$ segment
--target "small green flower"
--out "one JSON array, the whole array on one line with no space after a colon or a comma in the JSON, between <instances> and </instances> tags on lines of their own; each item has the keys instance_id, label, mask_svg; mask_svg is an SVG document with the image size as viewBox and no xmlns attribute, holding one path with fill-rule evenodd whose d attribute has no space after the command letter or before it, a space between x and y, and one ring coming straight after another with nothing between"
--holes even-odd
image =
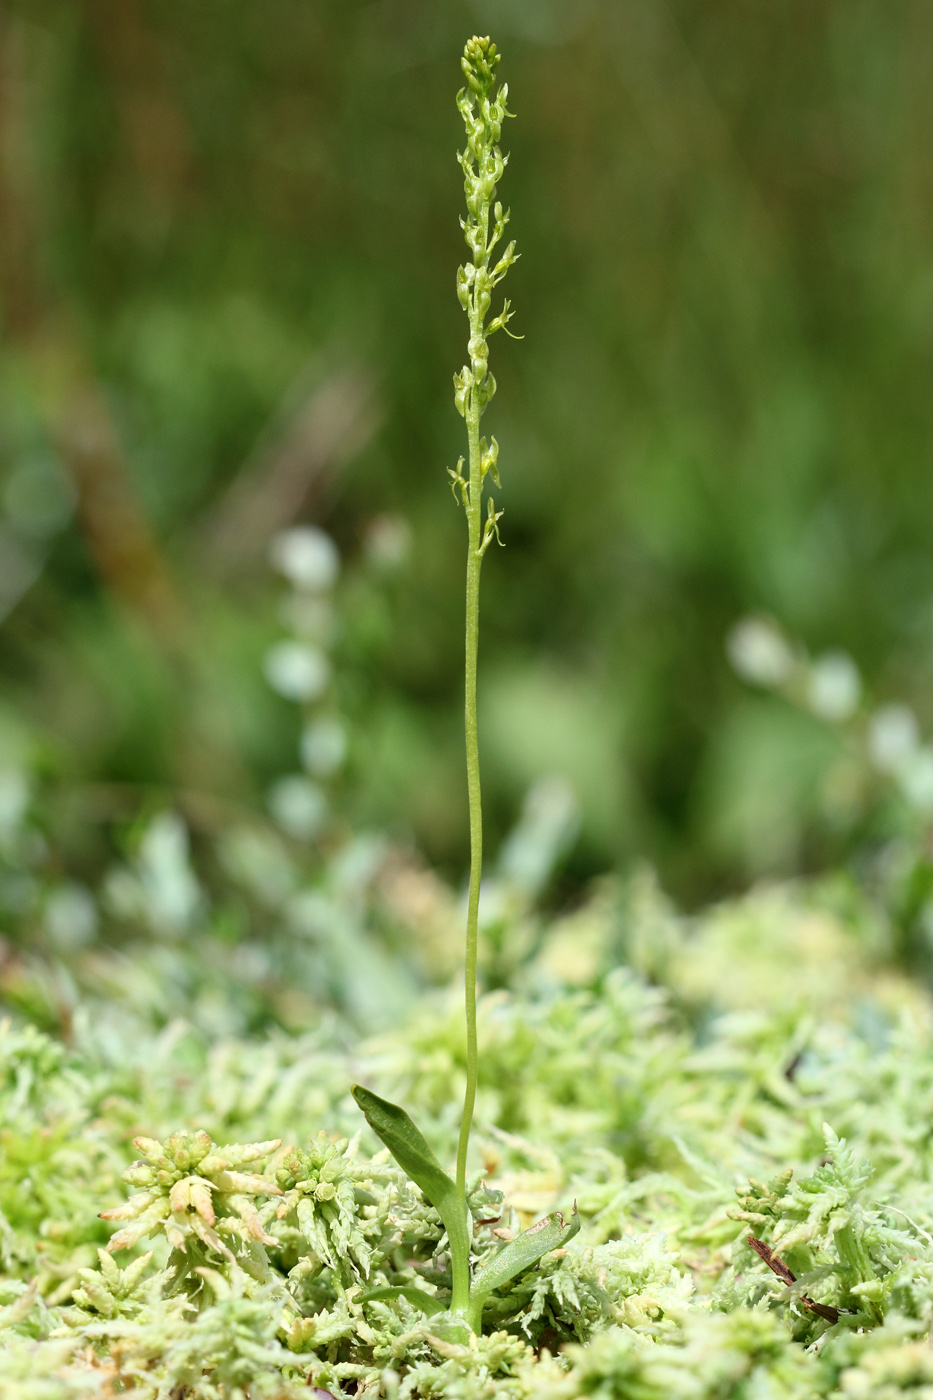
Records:
<instances>
[{"instance_id":1,"label":"small green flower","mask_svg":"<svg viewBox=\"0 0 933 1400\"><path fill-rule=\"evenodd\" d=\"M493 197L509 159L498 147L503 122L510 114L506 107L508 88L504 83L493 96L492 87L500 56L490 39L474 37L465 47L461 63L468 85L458 93L457 104L466 127L467 145L457 156L464 173L467 218L460 220L473 261L457 269L457 296L469 319L470 331L468 351L470 361L454 378L456 407L469 422L478 417L495 393L496 383L488 368L488 338L498 330L506 328L512 314L507 299L498 315L488 321L493 291L517 258L514 242L510 242L492 266L490 256L503 237L510 215ZM493 463L499 448L492 439ZM488 450L484 440L480 448L484 457ZM469 512L467 492L463 501Z\"/></svg>"}]
</instances>

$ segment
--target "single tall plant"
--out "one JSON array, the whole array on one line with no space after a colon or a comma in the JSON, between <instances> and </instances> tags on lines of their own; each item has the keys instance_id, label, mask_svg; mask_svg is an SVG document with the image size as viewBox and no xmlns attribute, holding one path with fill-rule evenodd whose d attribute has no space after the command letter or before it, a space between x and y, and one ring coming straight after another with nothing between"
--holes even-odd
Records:
<instances>
[{"instance_id":1,"label":"single tall plant","mask_svg":"<svg viewBox=\"0 0 933 1400\"><path fill-rule=\"evenodd\" d=\"M457 294L469 320L468 362L454 378L455 403L468 428L468 475L464 476L464 457L450 473L454 495L464 505L468 536L466 585L465 724L471 855L465 958L466 1084L454 1179L445 1171L406 1112L358 1085L352 1091L368 1122L404 1170L436 1208L447 1232L451 1265L451 1295L442 1299L413 1287L375 1290L379 1297L402 1295L429 1314L447 1312L453 1333L479 1332L484 1305L492 1292L534 1264L547 1252L564 1244L580 1227L576 1214L566 1223L557 1211L503 1247L474 1277L470 1268L472 1224L467 1198L466 1171L478 1076L476 1009L478 918L482 863L482 815L477 716L477 677L480 571L485 552L497 534L500 515L490 494L483 517L484 484L488 475L500 487L497 441L480 436L481 417L496 391L496 382L488 367L488 339L511 320L509 302L489 321L493 293L517 257L512 241L494 258L510 217L494 196L508 159L498 145L506 116L507 84L493 91L500 55L490 39L474 37L466 44L461 64L467 83L456 99L466 128L466 146L457 156L464 173L467 215L461 222L472 259L457 270Z\"/></svg>"}]
</instances>

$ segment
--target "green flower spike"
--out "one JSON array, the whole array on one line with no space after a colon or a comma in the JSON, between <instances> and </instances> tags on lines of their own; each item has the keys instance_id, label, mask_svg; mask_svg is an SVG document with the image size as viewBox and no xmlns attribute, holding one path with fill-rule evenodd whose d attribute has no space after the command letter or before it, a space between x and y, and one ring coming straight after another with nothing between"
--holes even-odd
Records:
<instances>
[{"instance_id":1,"label":"green flower spike","mask_svg":"<svg viewBox=\"0 0 933 1400\"><path fill-rule=\"evenodd\" d=\"M454 378L455 404L467 424L469 461L468 476L463 476L463 458L451 474L455 498L458 491L467 517L468 535L466 600L465 731L470 822L471 864L466 937L467 1082L457 1159L457 1189L465 1199L466 1160L475 1102L477 1071L476 1000L478 913L482 863L482 818L477 717L477 678L480 568L484 554L494 537L500 544L498 523L502 515L489 496L484 520L482 498L486 477L500 487L497 440L480 437L480 420L497 387L489 368L489 336L506 327L512 315L507 299L498 313L489 321L493 292L517 258L514 241L510 241L495 261L493 255L506 230L510 215L494 197L508 160L499 147L502 125L507 116L507 84L492 92L501 55L489 38L474 37L466 44L461 64L468 85L458 93L457 103L466 131L466 146L457 156L463 171L467 216L460 222L473 259L457 270L457 294L469 320L468 362Z\"/></svg>"},{"instance_id":2,"label":"green flower spike","mask_svg":"<svg viewBox=\"0 0 933 1400\"><path fill-rule=\"evenodd\" d=\"M508 300L490 321L492 294L518 256L510 241L495 261L492 254L503 237L510 215L494 197L508 159L499 148L502 124L507 116L507 85L493 91L500 55L489 38L474 37L466 44L461 64L468 85L458 93L457 104L465 125L467 142L457 157L464 174L467 217L460 222L473 259L457 270L457 294L469 321L468 362L454 378L455 405L467 424L469 474L463 475L464 458L450 472L453 493L465 509L468 531L466 586L465 728L471 852L465 959L466 1084L454 1179L446 1173L422 1134L403 1109L356 1085L352 1092L371 1127L437 1212L447 1232L451 1265L451 1289L448 1321L436 1317L433 1330L446 1332L446 1340L458 1343L481 1331L483 1309L492 1292L534 1266L546 1254L565 1245L580 1228L576 1209L566 1224L557 1211L505 1246L474 1278L470 1267L472 1220L467 1199L466 1168L478 1076L476 1005L479 900L482 864L482 818L477 713L477 679L480 571L483 557L494 537L500 544L498 524L502 514L489 496L484 520L482 497L487 476L499 487L498 442L480 437L480 419L497 387L488 367L488 338L512 318ZM434 1317L441 1305L435 1297L408 1286L375 1290L369 1298L403 1297Z\"/></svg>"}]
</instances>

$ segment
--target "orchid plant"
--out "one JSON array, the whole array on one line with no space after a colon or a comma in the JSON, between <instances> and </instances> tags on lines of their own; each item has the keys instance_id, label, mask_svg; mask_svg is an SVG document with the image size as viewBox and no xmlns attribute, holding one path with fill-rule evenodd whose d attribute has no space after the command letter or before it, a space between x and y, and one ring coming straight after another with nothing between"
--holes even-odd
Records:
<instances>
[{"instance_id":1,"label":"orchid plant","mask_svg":"<svg viewBox=\"0 0 933 1400\"><path fill-rule=\"evenodd\" d=\"M465 948L466 1084L454 1178L445 1171L407 1112L358 1085L352 1092L373 1130L437 1210L447 1233L451 1266L451 1293L448 1301L411 1287L399 1291L427 1313L447 1313L452 1336L480 1332L484 1306L491 1293L567 1242L580 1227L576 1211L566 1223L560 1212L554 1212L508 1243L473 1276L471 1268L472 1219L468 1203L466 1168L477 1088L478 1057L476 1012L479 904L482 868L482 813L477 710L477 679L480 573L484 556L494 538L500 543L498 523L502 515L490 493L482 504L487 476L500 488L497 439L480 436L481 419L495 392L497 383L489 368L489 339L497 330L507 330L512 314L508 299L490 320L493 293L517 258L514 240L500 248L510 217L495 195L509 157L499 147L503 122L507 117L507 84L495 85L501 55L490 38L474 37L466 44L461 64L467 82L456 99L466 129L466 145L457 158L463 170L467 212L461 223L471 258L457 270L457 294L469 322L468 362L454 377L455 404L467 427L468 457L449 470L454 495L464 507L467 525L465 688L465 729L471 853Z\"/></svg>"}]
</instances>

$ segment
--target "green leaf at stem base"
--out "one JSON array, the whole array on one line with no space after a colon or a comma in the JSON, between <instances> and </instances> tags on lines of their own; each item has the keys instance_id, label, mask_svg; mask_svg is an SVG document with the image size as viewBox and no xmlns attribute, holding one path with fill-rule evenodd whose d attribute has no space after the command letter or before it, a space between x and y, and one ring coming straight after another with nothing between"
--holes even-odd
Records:
<instances>
[{"instance_id":1,"label":"green leaf at stem base","mask_svg":"<svg viewBox=\"0 0 933 1400\"><path fill-rule=\"evenodd\" d=\"M408 1176L421 1190L439 1214L447 1233L450 1247L452 1280L451 1312L465 1316L469 1308L470 1277L469 1273L470 1235L466 1202L452 1178L444 1171L424 1137L404 1110L357 1084L352 1089L352 1094L370 1126Z\"/></svg>"},{"instance_id":2,"label":"green leaf at stem base","mask_svg":"<svg viewBox=\"0 0 933 1400\"><path fill-rule=\"evenodd\" d=\"M561 1212L554 1212L531 1227L509 1243L483 1267L475 1277L472 1284L468 1319L475 1332L480 1330L482 1311L490 1293L534 1265L546 1254L555 1249L563 1247L579 1230L580 1222L575 1203L573 1213L566 1223Z\"/></svg>"}]
</instances>

